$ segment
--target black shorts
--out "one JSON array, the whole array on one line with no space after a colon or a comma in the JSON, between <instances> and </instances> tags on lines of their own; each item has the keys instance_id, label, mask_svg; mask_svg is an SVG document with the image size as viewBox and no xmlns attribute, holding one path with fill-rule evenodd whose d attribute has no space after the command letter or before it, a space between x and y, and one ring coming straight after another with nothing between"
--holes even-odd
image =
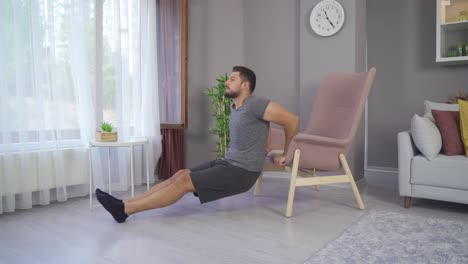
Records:
<instances>
[{"instance_id":1,"label":"black shorts","mask_svg":"<svg viewBox=\"0 0 468 264\"><path fill-rule=\"evenodd\" d=\"M221 159L210 161L190 169L191 178L196 191L194 194L199 197L201 204L205 203L226 197L242 193L248 191L255 183L261 173L262 172L254 172L232 165L226 161Z\"/></svg>"}]
</instances>

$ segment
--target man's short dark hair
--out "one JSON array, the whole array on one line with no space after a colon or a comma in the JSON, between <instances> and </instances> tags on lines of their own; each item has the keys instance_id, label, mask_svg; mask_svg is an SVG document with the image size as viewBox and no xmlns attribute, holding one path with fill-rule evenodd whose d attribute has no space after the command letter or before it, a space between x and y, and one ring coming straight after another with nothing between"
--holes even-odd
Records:
<instances>
[{"instance_id":1,"label":"man's short dark hair","mask_svg":"<svg viewBox=\"0 0 468 264\"><path fill-rule=\"evenodd\" d=\"M232 70L232 72L238 72L242 82L247 81L249 82L250 92L253 93L255 89L256 83L256 76L254 72L248 68L243 66L234 66Z\"/></svg>"}]
</instances>

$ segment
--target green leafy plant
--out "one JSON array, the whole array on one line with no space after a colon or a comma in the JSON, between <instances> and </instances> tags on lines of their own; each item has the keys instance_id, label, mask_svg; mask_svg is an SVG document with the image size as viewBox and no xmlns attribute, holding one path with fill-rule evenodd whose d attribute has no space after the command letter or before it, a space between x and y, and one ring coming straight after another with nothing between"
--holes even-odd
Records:
<instances>
[{"instance_id":1,"label":"green leafy plant","mask_svg":"<svg viewBox=\"0 0 468 264\"><path fill-rule=\"evenodd\" d=\"M101 126L102 131L107 132L112 132L113 128L112 124L107 122L103 122L102 121Z\"/></svg>"},{"instance_id":2,"label":"green leafy plant","mask_svg":"<svg viewBox=\"0 0 468 264\"><path fill-rule=\"evenodd\" d=\"M218 158L222 158L226 153L230 143L229 132L230 110L230 99L224 96L224 93L226 88L225 83L229 77L225 74L220 76L216 79L217 85L210 87L204 92L211 100L211 109L216 123L215 127L209 129L210 133L217 135L218 139L216 143L216 148L215 153Z\"/></svg>"}]
</instances>

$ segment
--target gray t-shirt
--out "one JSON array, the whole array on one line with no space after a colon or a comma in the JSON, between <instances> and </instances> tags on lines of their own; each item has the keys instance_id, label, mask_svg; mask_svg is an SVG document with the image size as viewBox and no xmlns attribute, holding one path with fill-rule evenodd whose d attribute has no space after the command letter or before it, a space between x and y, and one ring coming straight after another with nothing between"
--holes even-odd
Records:
<instances>
[{"instance_id":1,"label":"gray t-shirt","mask_svg":"<svg viewBox=\"0 0 468 264\"><path fill-rule=\"evenodd\" d=\"M246 98L242 106L237 109L234 108L234 103L231 104L231 114L229 126L230 130L230 145L224 159L231 164L245 169L249 171L260 172L262 171L266 152L266 147L269 129L269 122L264 120L263 116L266 108L270 100L252 95Z\"/></svg>"}]
</instances>

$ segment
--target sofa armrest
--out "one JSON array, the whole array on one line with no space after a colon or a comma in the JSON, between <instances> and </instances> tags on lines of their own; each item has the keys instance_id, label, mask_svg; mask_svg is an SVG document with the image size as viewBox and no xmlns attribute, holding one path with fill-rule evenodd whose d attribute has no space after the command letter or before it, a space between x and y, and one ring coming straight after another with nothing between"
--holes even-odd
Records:
<instances>
[{"instance_id":1,"label":"sofa armrest","mask_svg":"<svg viewBox=\"0 0 468 264\"><path fill-rule=\"evenodd\" d=\"M400 196L411 196L411 185L410 181L411 175L411 162L413 157L419 153L413 142L410 131L404 131L399 133L397 137L398 151L398 160L399 186L399 190Z\"/></svg>"}]
</instances>

